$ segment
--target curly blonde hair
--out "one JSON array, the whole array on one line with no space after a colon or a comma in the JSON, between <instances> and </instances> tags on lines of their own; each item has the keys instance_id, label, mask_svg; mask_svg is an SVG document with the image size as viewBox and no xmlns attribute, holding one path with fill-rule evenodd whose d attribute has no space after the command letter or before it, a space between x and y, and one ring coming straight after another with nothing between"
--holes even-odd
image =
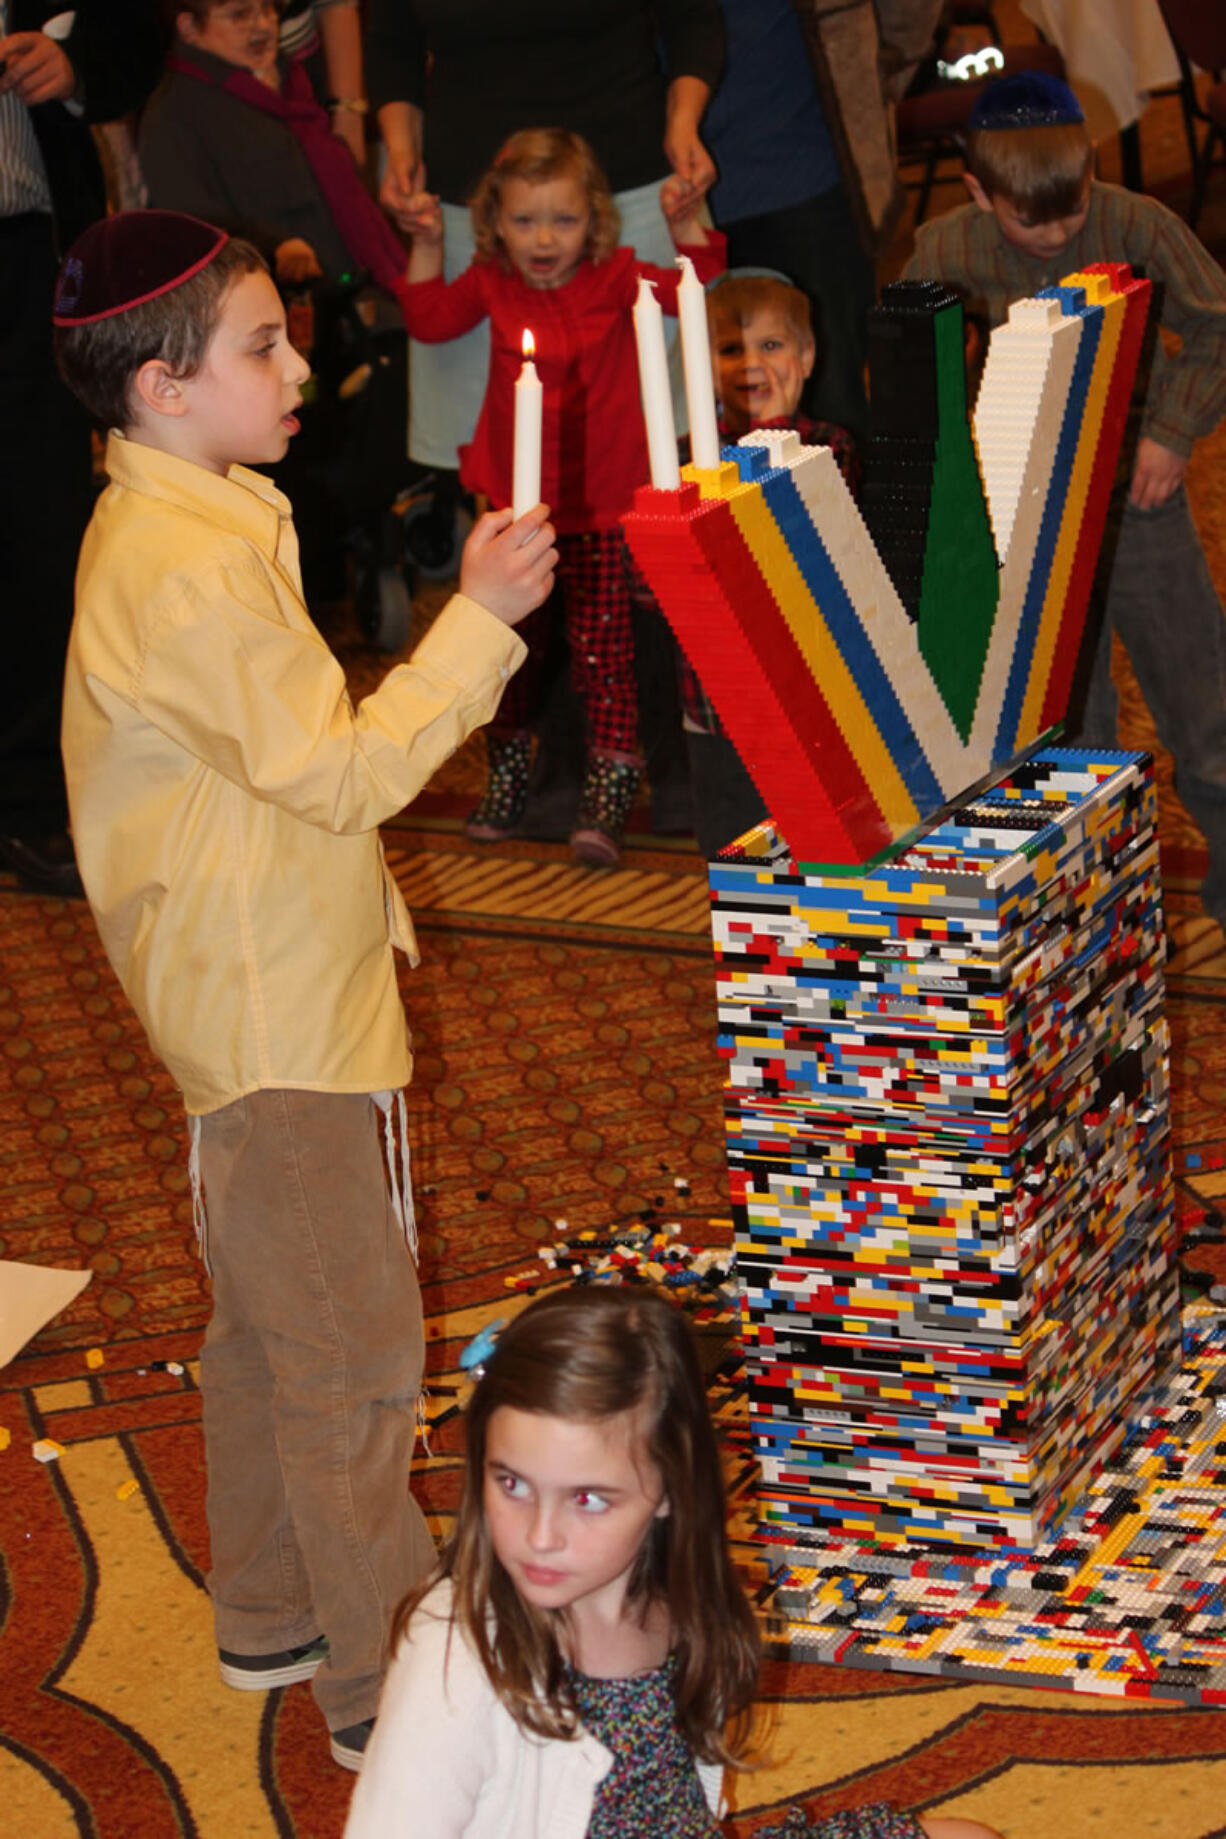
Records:
<instances>
[{"instance_id":1,"label":"curly blonde hair","mask_svg":"<svg viewBox=\"0 0 1226 1839\"><path fill-rule=\"evenodd\" d=\"M505 183L518 178L537 185L563 177L573 179L580 186L591 214L584 254L596 264L609 257L618 244L621 220L606 177L590 146L580 135L558 128L531 128L514 133L499 150L473 196L470 207L477 254L481 259L506 258L497 229Z\"/></svg>"}]
</instances>

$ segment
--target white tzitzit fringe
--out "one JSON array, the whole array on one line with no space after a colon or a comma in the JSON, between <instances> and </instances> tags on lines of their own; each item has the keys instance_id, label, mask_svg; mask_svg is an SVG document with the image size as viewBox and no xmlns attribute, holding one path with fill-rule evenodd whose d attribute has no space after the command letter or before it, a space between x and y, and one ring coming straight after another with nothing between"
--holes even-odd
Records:
<instances>
[{"instance_id":1,"label":"white tzitzit fringe","mask_svg":"<svg viewBox=\"0 0 1226 1839\"><path fill-rule=\"evenodd\" d=\"M392 1205L415 1264L418 1260L418 1234L411 1178L411 1163L407 1132L407 1117L403 1090L383 1090L370 1095L383 1116L386 1160ZM416 1431L427 1459L431 1454L429 1443L428 1394L423 1378L416 1408ZM395 1111L399 1137L400 1168L398 1173L396 1159L396 1132L393 1127L393 1110Z\"/></svg>"},{"instance_id":2,"label":"white tzitzit fringe","mask_svg":"<svg viewBox=\"0 0 1226 1839\"><path fill-rule=\"evenodd\" d=\"M201 1130L202 1120L200 1116L189 1114L187 1118L189 1137L188 1171L191 1197L193 1226L204 1268L208 1274L212 1274L208 1251L208 1230L207 1213L202 1184L200 1162Z\"/></svg>"},{"instance_id":3,"label":"white tzitzit fringe","mask_svg":"<svg viewBox=\"0 0 1226 1839\"><path fill-rule=\"evenodd\" d=\"M418 1259L418 1235L411 1179L411 1165L407 1131L407 1117L403 1091L382 1090L371 1094L372 1100L383 1115L386 1158L392 1205L415 1263ZM396 1134L393 1126L393 1109L399 1126L400 1167L397 1171Z\"/></svg>"}]
</instances>

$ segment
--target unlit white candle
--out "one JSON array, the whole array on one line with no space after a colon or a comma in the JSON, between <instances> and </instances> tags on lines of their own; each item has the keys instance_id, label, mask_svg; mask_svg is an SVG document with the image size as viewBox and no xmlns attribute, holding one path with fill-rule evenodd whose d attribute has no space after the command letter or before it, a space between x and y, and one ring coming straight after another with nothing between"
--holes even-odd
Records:
<instances>
[{"instance_id":1,"label":"unlit white candle","mask_svg":"<svg viewBox=\"0 0 1226 1839\"><path fill-rule=\"evenodd\" d=\"M524 340L525 357L515 386L512 502L513 516L518 519L541 501L541 461L543 394L542 385L531 356L534 346L531 333L525 331Z\"/></svg>"},{"instance_id":2,"label":"unlit white candle","mask_svg":"<svg viewBox=\"0 0 1226 1839\"><path fill-rule=\"evenodd\" d=\"M678 291L678 309L693 463L699 467L714 468L719 464L719 441L715 405L705 293L689 257L682 255L677 258L681 273Z\"/></svg>"},{"instance_id":3,"label":"unlit white candle","mask_svg":"<svg viewBox=\"0 0 1226 1839\"><path fill-rule=\"evenodd\" d=\"M640 275L638 294L633 311L638 357L641 398L646 429L652 485L658 489L677 490L680 482L662 313L651 283Z\"/></svg>"}]
</instances>

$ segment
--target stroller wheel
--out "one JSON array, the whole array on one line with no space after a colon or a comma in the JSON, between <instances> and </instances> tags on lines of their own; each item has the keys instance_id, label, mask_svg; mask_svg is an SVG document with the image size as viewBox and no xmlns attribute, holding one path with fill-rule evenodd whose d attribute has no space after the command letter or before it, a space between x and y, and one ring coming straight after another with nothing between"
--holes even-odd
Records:
<instances>
[{"instance_id":1,"label":"stroller wheel","mask_svg":"<svg viewBox=\"0 0 1226 1839\"><path fill-rule=\"evenodd\" d=\"M410 592L402 568L395 564L381 563L362 569L358 579L355 604L358 621L365 638L383 653L395 653L403 649L409 637L412 607Z\"/></svg>"},{"instance_id":2,"label":"stroller wheel","mask_svg":"<svg viewBox=\"0 0 1226 1839\"><path fill-rule=\"evenodd\" d=\"M351 543L356 562L355 611L364 638L383 652L392 653L402 650L409 637L412 609L410 579L404 564L404 541L401 512L395 505L365 528L352 534Z\"/></svg>"},{"instance_id":3,"label":"stroller wheel","mask_svg":"<svg viewBox=\"0 0 1226 1839\"><path fill-rule=\"evenodd\" d=\"M447 580L458 573L460 553L472 525L472 517L464 506L458 506L452 518L442 519L435 515L433 497L424 496L410 502L404 514L404 542L407 555L417 574L427 580Z\"/></svg>"}]
</instances>

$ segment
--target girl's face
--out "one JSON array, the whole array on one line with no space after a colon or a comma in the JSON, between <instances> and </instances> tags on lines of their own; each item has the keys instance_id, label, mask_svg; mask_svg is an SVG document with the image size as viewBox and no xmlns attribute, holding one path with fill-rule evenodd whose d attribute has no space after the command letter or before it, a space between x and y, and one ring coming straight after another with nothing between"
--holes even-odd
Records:
<instances>
[{"instance_id":1,"label":"girl's face","mask_svg":"<svg viewBox=\"0 0 1226 1839\"><path fill-rule=\"evenodd\" d=\"M654 1519L669 1513L660 1475L645 1453L639 1413L625 1412L595 1421L573 1420L501 1406L490 1417L486 1442L484 1504L493 1549L521 1597L535 1607L595 1615L604 1625L616 1625L623 1609L629 1575Z\"/></svg>"},{"instance_id":2,"label":"girl's face","mask_svg":"<svg viewBox=\"0 0 1226 1839\"><path fill-rule=\"evenodd\" d=\"M503 184L496 231L512 266L529 286L545 289L561 287L571 279L585 256L591 216L584 190L574 177L563 176L539 183L520 178L509 179Z\"/></svg>"}]
</instances>

